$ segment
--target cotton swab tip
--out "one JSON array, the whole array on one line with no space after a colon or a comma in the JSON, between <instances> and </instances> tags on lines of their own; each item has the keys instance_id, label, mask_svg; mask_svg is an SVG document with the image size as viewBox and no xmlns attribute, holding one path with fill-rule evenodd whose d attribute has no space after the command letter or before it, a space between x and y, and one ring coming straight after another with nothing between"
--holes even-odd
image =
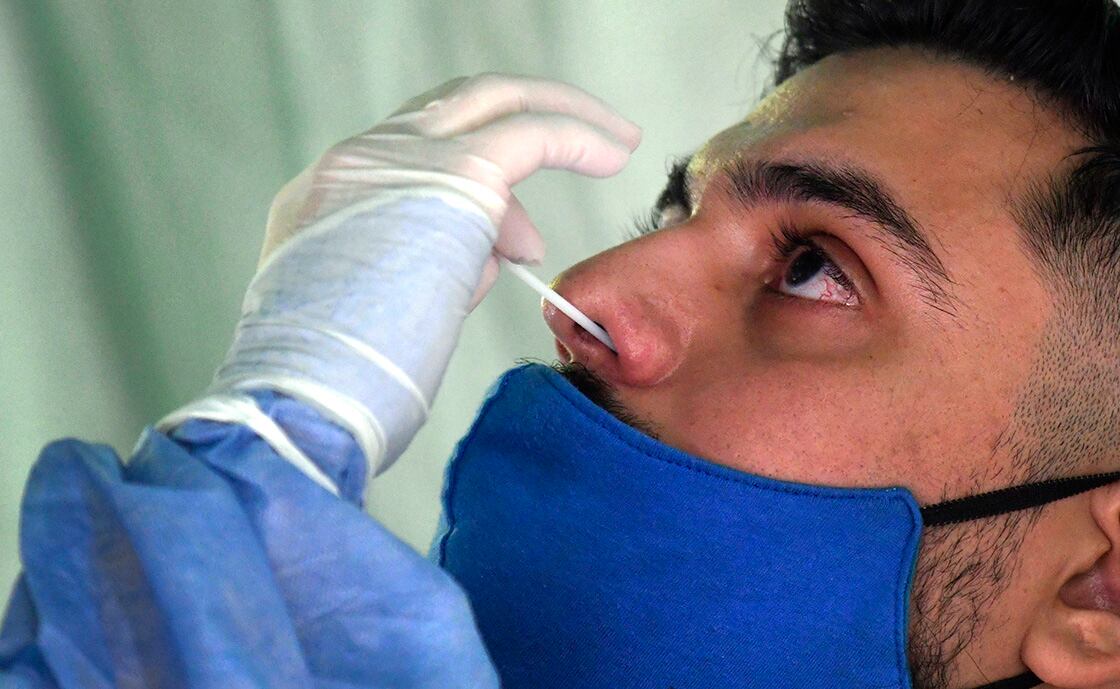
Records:
<instances>
[{"instance_id":1,"label":"cotton swab tip","mask_svg":"<svg viewBox=\"0 0 1120 689\"><path fill-rule=\"evenodd\" d=\"M517 277L537 292L547 301L553 305L605 345L613 352L617 353L615 346L607 332L583 313L566 299L549 287L524 267L502 257L503 264Z\"/></svg>"}]
</instances>

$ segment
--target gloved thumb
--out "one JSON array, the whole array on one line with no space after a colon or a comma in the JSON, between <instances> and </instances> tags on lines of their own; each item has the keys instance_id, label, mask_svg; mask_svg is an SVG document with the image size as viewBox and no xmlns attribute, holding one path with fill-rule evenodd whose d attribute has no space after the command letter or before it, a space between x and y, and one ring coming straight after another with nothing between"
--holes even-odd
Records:
<instances>
[{"instance_id":1,"label":"gloved thumb","mask_svg":"<svg viewBox=\"0 0 1120 689\"><path fill-rule=\"evenodd\" d=\"M545 243L523 206L516 197L511 195L499 231L499 235L492 252L483 268L482 274L468 307L468 311L472 311L484 298L496 281L500 272L500 255L516 263L537 265L542 261L545 253Z\"/></svg>"},{"instance_id":2,"label":"gloved thumb","mask_svg":"<svg viewBox=\"0 0 1120 689\"><path fill-rule=\"evenodd\" d=\"M513 263L539 265L544 258L546 247L543 239L525 209L515 196L510 195L507 208L502 219L494 249L495 253L505 257Z\"/></svg>"}]
</instances>

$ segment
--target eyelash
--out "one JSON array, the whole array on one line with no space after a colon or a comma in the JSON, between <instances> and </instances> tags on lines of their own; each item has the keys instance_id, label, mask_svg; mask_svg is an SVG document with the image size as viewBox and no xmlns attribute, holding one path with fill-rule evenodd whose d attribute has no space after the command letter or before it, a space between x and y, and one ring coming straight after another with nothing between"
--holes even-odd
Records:
<instances>
[{"instance_id":1,"label":"eyelash","mask_svg":"<svg viewBox=\"0 0 1120 689\"><path fill-rule=\"evenodd\" d=\"M661 212L655 209L643 214L637 214L633 217L630 227L625 231L624 241L630 241L657 231L659 229L658 222Z\"/></svg>"},{"instance_id":2,"label":"eyelash","mask_svg":"<svg viewBox=\"0 0 1120 689\"><path fill-rule=\"evenodd\" d=\"M680 208L686 216L690 215L692 210L690 201L687 170L690 158L679 158L671 162L667 175L667 183L651 210L637 215L633 219L631 225L625 233L625 240L629 241L652 233L660 229L660 221L665 211L672 208Z\"/></svg>"},{"instance_id":3,"label":"eyelash","mask_svg":"<svg viewBox=\"0 0 1120 689\"><path fill-rule=\"evenodd\" d=\"M847 290L856 292L853 281L843 272L827 252L801 230L788 225L782 225L777 234L773 235L773 259L776 264L788 265L801 250L816 252L824 259L822 270L826 275Z\"/></svg>"}]
</instances>

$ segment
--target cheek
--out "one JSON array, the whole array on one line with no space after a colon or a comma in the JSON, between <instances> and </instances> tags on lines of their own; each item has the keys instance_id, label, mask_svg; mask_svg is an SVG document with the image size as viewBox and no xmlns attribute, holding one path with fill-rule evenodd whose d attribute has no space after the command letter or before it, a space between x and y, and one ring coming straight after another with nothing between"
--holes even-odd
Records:
<instances>
[{"instance_id":1,"label":"cheek","mask_svg":"<svg viewBox=\"0 0 1120 689\"><path fill-rule=\"evenodd\" d=\"M663 426L663 441L706 459L749 473L809 484L860 487L902 486L910 489L921 503L931 503L962 491L961 481L976 481L973 471L962 471L960 467L973 467L987 458L1004 422L999 412L978 415L975 410L983 407L952 394L947 386L940 389L924 376L902 378L888 367L862 367L856 372L822 366L788 365L730 371L725 367L722 375L685 387L671 398L673 404L660 407L654 418Z\"/></svg>"},{"instance_id":2,"label":"cheek","mask_svg":"<svg viewBox=\"0 0 1120 689\"><path fill-rule=\"evenodd\" d=\"M673 396L673 405L662 412L663 440L699 456L746 472L802 483L853 486L883 485L898 474L897 467L885 460L887 446L898 432L888 410L891 393L882 386L871 386L851 392L852 382L839 376L828 377L809 367L773 367L727 372L702 384L687 387L693 392Z\"/></svg>"}]
</instances>

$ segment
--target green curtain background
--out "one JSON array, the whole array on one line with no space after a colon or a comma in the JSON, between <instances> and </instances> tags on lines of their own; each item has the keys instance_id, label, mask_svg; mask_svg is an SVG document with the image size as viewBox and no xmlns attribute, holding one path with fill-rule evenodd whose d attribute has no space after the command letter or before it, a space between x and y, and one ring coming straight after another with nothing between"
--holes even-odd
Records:
<instances>
[{"instance_id":1,"label":"green curtain background","mask_svg":"<svg viewBox=\"0 0 1120 689\"><path fill-rule=\"evenodd\" d=\"M109 444L125 457L143 427L203 391L227 346L245 286L253 273L269 202L277 189L332 143L369 127L410 97L455 76L486 71L527 73L569 80L604 98L645 128L644 142L627 170L611 180L588 180L557 172L543 172L520 186L519 195L551 245L541 278L622 240L631 218L648 207L662 186L667 158L688 152L748 111L766 85L768 66L759 48L780 26L783 0L662 2L647 0L580 2L574 0L425 2L358 0L229 2L6 0L0 7L0 389L0 584L4 592L18 573L18 506L26 476L43 444L66 435ZM487 386L518 357L553 358L553 348L534 293L507 275L470 319L428 423L396 466L376 482L371 512L422 552L436 525L442 468L456 440L465 431Z\"/></svg>"}]
</instances>

